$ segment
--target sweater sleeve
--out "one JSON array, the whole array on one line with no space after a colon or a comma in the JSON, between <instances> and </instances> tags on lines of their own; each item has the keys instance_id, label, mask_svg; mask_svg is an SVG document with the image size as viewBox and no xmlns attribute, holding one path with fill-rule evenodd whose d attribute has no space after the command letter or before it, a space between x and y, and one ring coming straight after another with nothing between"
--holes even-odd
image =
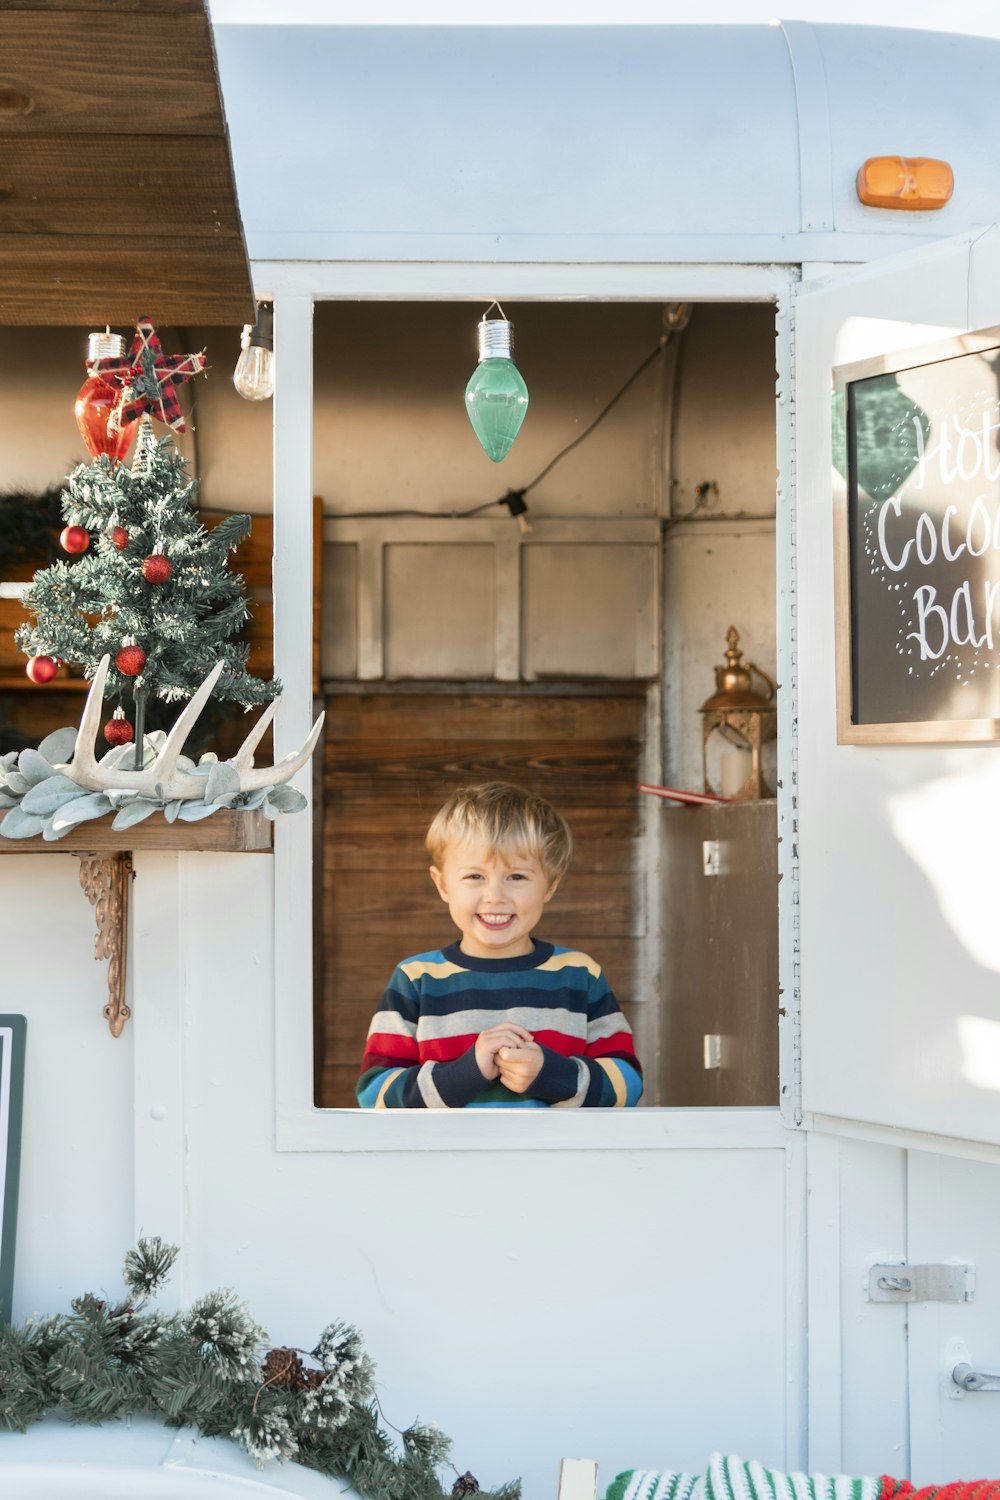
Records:
<instances>
[{"instance_id":1,"label":"sweater sleeve","mask_svg":"<svg viewBox=\"0 0 1000 1500\"><path fill-rule=\"evenodd\" d=\"M401 968L397 966L370 1025L356 1093L361 1108L387 1109L412 1108L458 1108L466 1106L488 1085L476 1062L474 1045L459 1057L449 1061L420 1061L417 1034L420 1005L418 990Z\"/></svg>"},{"instance_id":2,"label":"sweater sleeve","mask_svg":"<svg viewBox=\"0 0 1000 1500\"><path fill-rule=\"evenodd\" d=\"M643 1090L641 1066L635 1052L631 1029L601 970L595 965L596 972L588 976L587 1011L587 1038L583 1055L567 1057L543 1045L543 1067L527 1091L528 1096L540 1099L555 1107L627 1107L637 1104Z\"/></svg>"}]
</instances>

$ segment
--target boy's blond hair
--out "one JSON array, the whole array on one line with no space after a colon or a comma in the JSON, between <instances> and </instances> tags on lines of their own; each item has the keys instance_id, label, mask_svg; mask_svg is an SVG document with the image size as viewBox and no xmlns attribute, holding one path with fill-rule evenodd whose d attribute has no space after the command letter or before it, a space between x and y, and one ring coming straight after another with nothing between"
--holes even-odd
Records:
<instances>
[{"instance_id":1,"label":"boy's blond hair","mask_svg":"<svg viewBox=\"0 0 1000 1500\"><path fill-rule=\"evenodd\" d=\"M570 830L562 817L546 799L509 783L489 782L460 789L451 795L432 820L426 838L426 847L435 866L440 869L448 846L471 837L483 837L493 855L514 852L536 856L550 882L563 875L569 864L572 846Z\"/></svg>"}]
</instances>

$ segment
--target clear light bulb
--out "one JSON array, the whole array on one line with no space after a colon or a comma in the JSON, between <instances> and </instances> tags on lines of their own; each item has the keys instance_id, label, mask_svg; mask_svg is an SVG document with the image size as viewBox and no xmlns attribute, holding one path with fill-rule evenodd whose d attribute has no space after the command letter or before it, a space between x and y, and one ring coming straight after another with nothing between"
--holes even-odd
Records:
<instances>
[{"instance_id":1,"label":"clear light bulb","mask_svg":"<svg viewBox=\"0 0 1000 1500\"><path fill-rule=\"evenodd\" d=\"M465 401L471 424L484 451L493 462L499 462L507 455L522 425L529 402L527 387L512 359L513 325L505 319L484 320L479 323L479 363L466 388Z\"/></svg>"},{"instance_id":2,"label":"clear light bulb","mask_svg":"<svg viewBox=\"0 0 1000 1500\"><path fill-rule=\"evenodd\" d=\"M269 307L258 307L256 324L244 326L241 338L241 351L233 375L234 386L241 396L250 401L262 401L272 398L274 390L273 313Z\"/></svg>"}]
</instances>

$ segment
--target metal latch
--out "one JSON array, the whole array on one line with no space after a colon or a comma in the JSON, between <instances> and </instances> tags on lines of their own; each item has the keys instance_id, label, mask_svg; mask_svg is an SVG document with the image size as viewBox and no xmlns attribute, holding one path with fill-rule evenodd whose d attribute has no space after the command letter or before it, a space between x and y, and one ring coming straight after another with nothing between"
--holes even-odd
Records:
<instances>
[{"instance_id":1,"label":"metal latch","mask_svg":"<svg viewBox=\"0 0 1000 1500\"><path fill-rule=\"evenodd\" d=\"M702 846L703 850L703 872L705 876L719 876L721 868L721 855L720 842L717 838L709 840L703 840Z\"/></svg>"},{"instance_id":2,"label":"metal latch","mask_svg":"<svg viewBox=\"0 0 1000 1500\"><path fill-rule=\"evenodd\" d=\"M959 1363L952 1369L952 1378L955 1384L965 1391L971 1392L986 1391L1000 1392L1000 1374L976 1371L969 1363Z\"/></svg>"},{"instance_id":3,"label":"metal latch","mask_svg":"<svg viewBox=\"0 0 1000 1500\"><path fill-rule=\"evenodd\" d=\"M965 1265L939 1264L923 1265L882 1264L871 1267L869 1272L868 1295L870 1300L876 1302L968 1302L973 1300L975 1275L973 1266Z\"/></svg>"}]
</instances>

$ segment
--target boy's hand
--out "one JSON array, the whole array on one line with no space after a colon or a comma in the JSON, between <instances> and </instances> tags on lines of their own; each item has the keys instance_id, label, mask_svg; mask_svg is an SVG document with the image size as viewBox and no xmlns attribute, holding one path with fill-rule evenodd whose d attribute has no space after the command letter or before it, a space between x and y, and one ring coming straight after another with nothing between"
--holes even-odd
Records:
<instances>
[{"instance_id":1,"label":"boy's hand","mask_svg":"<svg viewBox=\"0 0 1000 1500\"><path fill-rule=\"evenodd\" d=\"M499 1069L500 1080L514 1093L524 1093L540 1072L544 1061L544 1054L541 1046L530 1039L527 1043L516 1047L504 1046L498 1051L496 1059Z\"/></svg>"},{"instance_id":2,"label":"boy's hand","mask_svg":"<svg viewBox=\"0 0 1000 1500\"><path fill-rule=\"evenodd\" d=\"M496 1053L502 1048L519 1049L532 1041L531 1033L516 1023L510 1022L503 1022L480 1033L475 1044L475 1057L477 1065L485 1078L492 1081L501 1075Z\"/></svg>"}]
</instances>

